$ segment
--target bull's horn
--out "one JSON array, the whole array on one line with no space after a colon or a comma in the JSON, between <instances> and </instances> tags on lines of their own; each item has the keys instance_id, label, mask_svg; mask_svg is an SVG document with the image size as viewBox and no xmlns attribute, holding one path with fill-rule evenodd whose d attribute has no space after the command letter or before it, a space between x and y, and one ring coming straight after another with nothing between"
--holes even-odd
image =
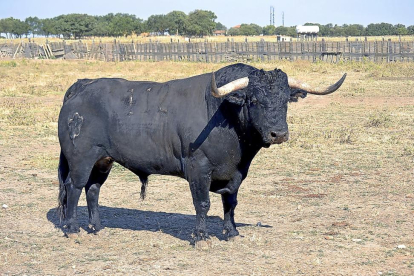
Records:
<instances>
[{"instance_id":1,"label":"bull's horn","mask_svg":"<svg viewBox=\"0 0 414 276\"><path fill-rule=\"evenodd\" d=\"M345 79L347 74L345 73L339 81L332 85L324 89L315 88L306 83L294 79L289 77L288 79L288 83L290 87L291 88L305 90L307 93L317 95L326 95L334 92L338 89L339 89Z\"/></svg>"},{"instance_id":2,"label":"bull's horn","mask_svg":"<svg viewBox=\"0 0 414 276\"><path fill-rule=\"evenodd\" d=\"M249 82L249 81L248 77L237 79L220 87L221 88L217 88L215 78L215 74L213 71L212 76L212 84L211 82L212 91L211 91L213 96L219 98L223 97L228 94L233 92L247 87Z\"/></svg>"}]
</instances>

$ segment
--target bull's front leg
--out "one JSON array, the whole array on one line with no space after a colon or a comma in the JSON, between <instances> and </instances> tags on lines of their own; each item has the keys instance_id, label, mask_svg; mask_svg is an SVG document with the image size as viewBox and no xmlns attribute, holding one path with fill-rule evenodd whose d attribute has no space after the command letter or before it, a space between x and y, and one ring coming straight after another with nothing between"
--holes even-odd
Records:
<instances>
[{"instance_id":1,"label":"bull's front leg","mask_svg":"<svg viewBox=\"0 0 414 276\"><path fill-rule=\"evenodd\" d=\"M226 239L228 240L239 235L239 233L237 229L236 230L236 226L234 218L234 211L237 205L237 195L238 189L236 192L232 194L226 193L221 195L222 199L223 206L224 212L224 234L226 235Z\"/></svg>"},{"instance_id":2,"label":"bull's front leg","mask_svg":"<svg viewBox=\"0 0 414 276\"><path fill-rule=\"evenodd\" d=\"M197 175L190 178L189 181L191 191L194 205L196 212L196 224L194 232L194 242L196 246L198 242L202 241L206 241L209 237L206 224L207 214L210 208L210 202L209 193L211 182L211 173L194 173Z\"/></svg>"},{"instance_id":3,"label":"bull's front leg","mask_svg":"<svg viewBox=\"0 0 414 276\"><path fill-rule=\"evenodd\" d=\"M237 196L238 190L243 180L243 175L241 172L237 172L231 180L227 184L225 187L217 191L216 192L221 194L223 206L224 214L224 219L223 230L227 240L239 235L239 233L236 228L234 217L234 211L237 205Z\"/></svg>"}]
</instances>

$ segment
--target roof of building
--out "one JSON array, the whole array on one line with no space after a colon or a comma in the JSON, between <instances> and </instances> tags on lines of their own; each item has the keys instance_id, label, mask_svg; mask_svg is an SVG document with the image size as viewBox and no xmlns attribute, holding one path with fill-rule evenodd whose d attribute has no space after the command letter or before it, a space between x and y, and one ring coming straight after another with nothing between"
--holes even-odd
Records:
<instances>
[{"instance_id":1,"label":"roof of building","mask_svg":"<svg viewBox=\"0 0 414 276\"><path fill-rule=\"evenodd\" d=\"M318 33L319 31L319 26L302 26L298 25L296 28L296 32L299 33Z\"/></svg>"}]
</instances>

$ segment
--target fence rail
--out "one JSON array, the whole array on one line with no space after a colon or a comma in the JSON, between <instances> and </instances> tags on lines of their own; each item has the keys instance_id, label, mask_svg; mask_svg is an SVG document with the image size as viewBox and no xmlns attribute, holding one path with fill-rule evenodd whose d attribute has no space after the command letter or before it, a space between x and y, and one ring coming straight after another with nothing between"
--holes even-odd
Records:
<instances>
[{"instance_id":1,"label":"fence rail","mask_svg":"<svg viewBox=\"0 0 414 276\"><path fill-rule=\"evenodd\" d=\"M28 43L13 44L9 43L0 44L0 59L21 58L62 59L78 59L112 61L137 60L142 61L160 61L164 60L179 61L204 62L262 61L287 60L299 60L337 62L341 60L346 61L355 61L370 60L376 62L392 62L399 61L414 62L414 42L403 42L381 41L370 42L366 41L342 42L309 41L295 42L227 42L219 43L209 42L187 43L119 43L115 41L111 43L92 43L76 42L68 43L64 42L52 42L44 44Z\"/></svg>"}]
</instances>

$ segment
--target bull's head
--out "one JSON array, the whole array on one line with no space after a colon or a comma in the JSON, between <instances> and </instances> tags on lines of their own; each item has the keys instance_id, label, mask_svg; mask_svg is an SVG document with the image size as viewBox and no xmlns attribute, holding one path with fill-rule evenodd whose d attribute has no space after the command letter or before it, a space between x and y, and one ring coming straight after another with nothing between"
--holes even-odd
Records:
<instances>
[{"instance_id":1,"label":"bull's head","mask_svg":"<svg viewBox=\"0 0 414 276\"><path fill-rule=\"evenodd\" d=\"M265 147L275 144L279 144L287 141L289 137L288 126L286 120L288 102L297 101L299 97L304 98L307 94L326 95L334 92L340 87L345 79L346 74L336 83L324 89L316 89L303 82L288 78L286 74L280 70L269 71L255 70L247 77L235 80L219 88L216 85L214 73L212 75L212 93L214 97L225 97L231 103L247 107L249 118L254 128L260 133Z\"/></svg>"}]
</instances>

